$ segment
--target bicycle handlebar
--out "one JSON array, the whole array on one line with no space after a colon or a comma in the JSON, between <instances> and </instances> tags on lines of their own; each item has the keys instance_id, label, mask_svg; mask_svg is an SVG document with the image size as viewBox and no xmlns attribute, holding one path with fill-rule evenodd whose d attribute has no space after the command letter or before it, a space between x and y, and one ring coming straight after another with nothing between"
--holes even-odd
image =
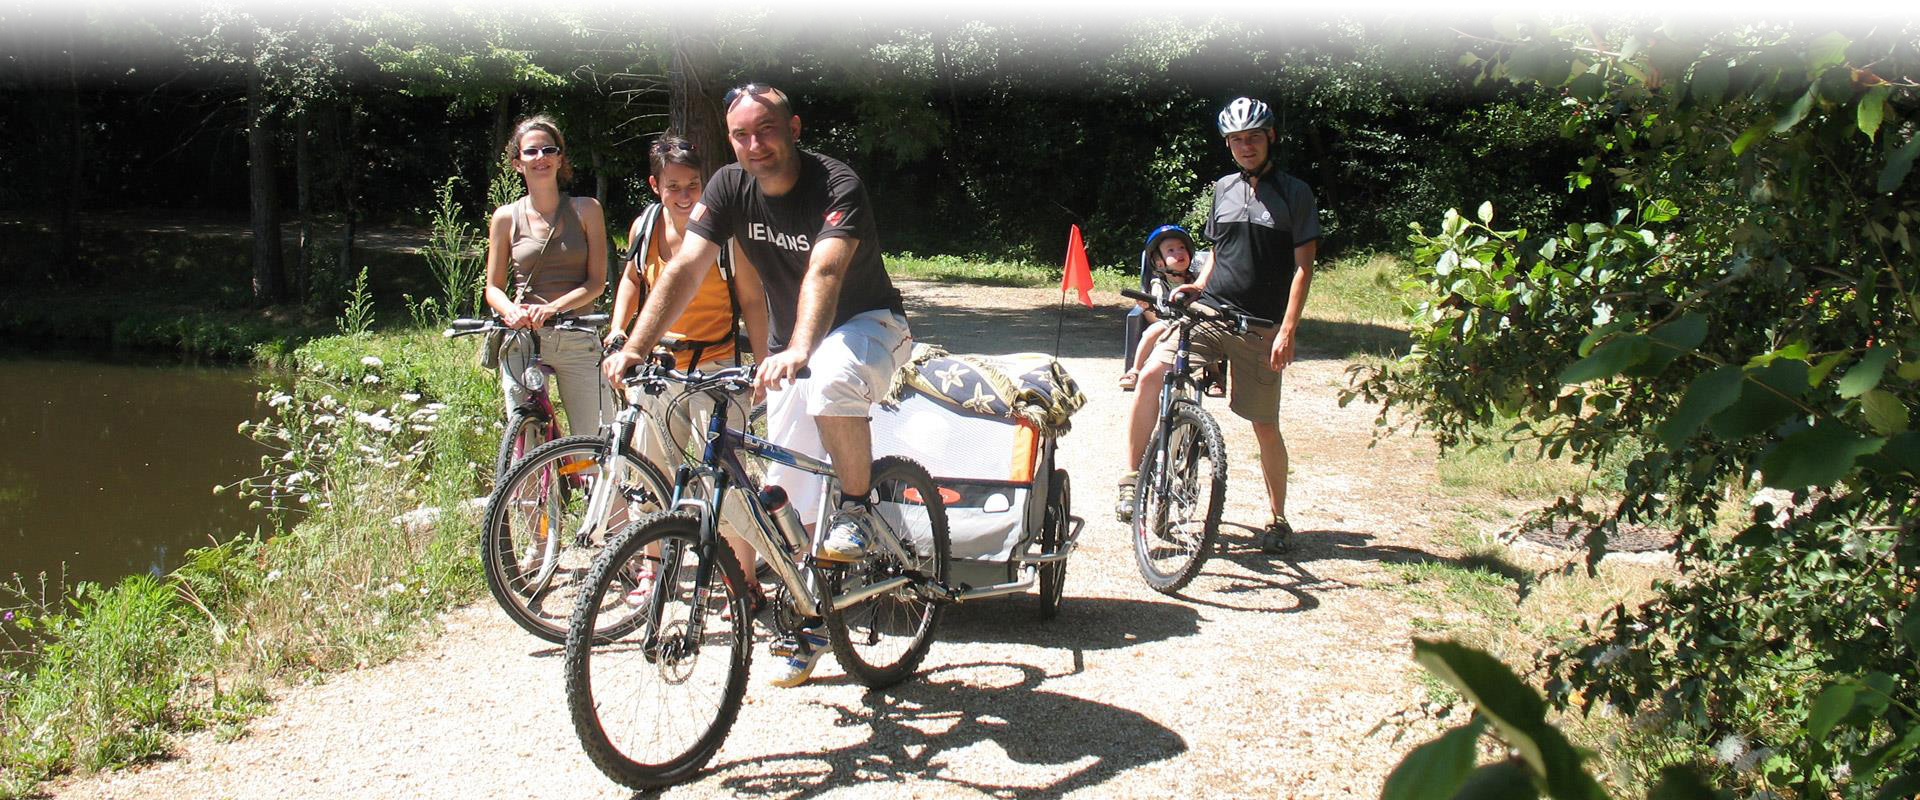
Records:
<instances>
[{"instance_id":1,"label":"bicycle handlebar","mask_svg":"<svg viewBox=\"0 0 1920 800\"><path fill-rule=\"evenodd\" d=\"M1240 333L1251 327L1272 327L1275 323L1271 320L1249 314L1223 302L1211 300L1203 302L1198 295L1190 295L1191 298L1179 303L1172 299L1163 300L1147 293L1131 289L1122 289L1121 294L1126 297L1149 304L1157 315L1170 318L1183 317L1204 319L1226 317ZM1198 312L1192 311L1193 306L1205 310Z\"/></svg>"},{"instance_id":2,"label":"bicycle handlebar","mask_svg":"<svg viewBox=\"0 0 1920 800\"><path fill-rule=\"evenodd\" d=\"M485 319L462 318L451 321L442 333L447 339L499 330L513 330L501 323L498 316ZM554 329L598 334L597 327L608 323L612 318L610 314L598 313L569 317L557 317L549 319L543 327Z\"/></svg>"}]
</instances>

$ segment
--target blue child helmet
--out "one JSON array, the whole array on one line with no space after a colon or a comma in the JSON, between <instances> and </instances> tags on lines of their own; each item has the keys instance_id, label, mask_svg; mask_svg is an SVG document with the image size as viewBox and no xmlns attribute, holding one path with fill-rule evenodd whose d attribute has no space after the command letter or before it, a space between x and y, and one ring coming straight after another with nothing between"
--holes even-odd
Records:
<instances>
[{"instance_id":1,"label":"blue child helmet","mask_svg":"<svg viewBox=\"0 0 1920 800\"><path fill-rule=\"evenodd\" d=\"M1177 236L1185 241L1190 251L1196 249L1195 242L1187 230L1180 225L1169 224L1156 227L1146 239L1143 250L1150 254L1160 240L1168 236Z\"/></svg>"}]
</instances>

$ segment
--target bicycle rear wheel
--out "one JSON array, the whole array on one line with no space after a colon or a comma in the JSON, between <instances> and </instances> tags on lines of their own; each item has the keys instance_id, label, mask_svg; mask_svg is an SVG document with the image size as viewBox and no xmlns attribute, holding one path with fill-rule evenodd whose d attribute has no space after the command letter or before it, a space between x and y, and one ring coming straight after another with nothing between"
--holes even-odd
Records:
<instances>
[{"instance_id":1,"label":"bicycle rear wheel","mask_svg":"<svg viewBox=\"0 0 1920 800\"><path fill-rule=\"evenodd\" d=\"M491 594L510 619L535 636L555 643L564 642L567 624L596 552L615 535L650 513L664 509L671 498L671 486L652 463L626 455L612 456L605 440L593 435L563 438L536 448L506 473L489 498L483 522L481 548L483 571ZM603 478L614 481L603 520L589 520L593 492ZM597 619L610 631L631 621L611 609Z\"/></svg>"},{"instance_id":2,"label":"bicycle rear wheel","mask_svg":"<svg viewBox=\"0 0 1920 800\"><path fill-rule=\"evenodd\" d=\"M720 748L740 708L750 666L751 632L743 577L729 549L714 535L702 543L699 519L688 512L656 515L606 548L595 560L585 592L569 623L564 653L565 689L571 719L585 752L602 772L620 784L637 789L664 786L684 781L703 767ZM617 636L606 636L599 618L615 604L640 609L644 624ZM659 553L656 589L636 597L621 578L654 562L648 551Z\"/></svg>"},{"instance_id":3,"label":"bicycle rear wheel","mask_svg":"<svg viewBox=\"0 0 1920 800\"><path fill-rule=\"evenodd\" d=\"M866 599L842 610L826 610L825 620L835 657L850 675L869 687L880 688L899 683L915 671L931 645L944 605L930 598L928 581L944 585L948 577L950 545L944 502L937 486L923 467L907 458L888 456L874 461L871 480L876 501L875 517L889 525L909 557L903 562L873 542L866 557L853 565L823 569L828 599L902 575L914 579L907 585Z\"/></svg>"},{"instance_id":4,"label":"bicycle rear wheel","mask_svg":"<svg viewBox=\"0 0 1920 800\"><path fill-rule=\"evenodd\" d=\"M1149 586L1169 595L1182 589L1196 576L1209 555L1217 532L1224 502L1227 469L1226 454L1220 431L1213 418L1195 405L1183 402L1175 406L1170 424L1156 432L1141 460L1131 529L1138 567Z\"/></svg>"},{"instance_id":5,"label":"bicycle rear wheel","mask_svg":"<svg viewBox=\"0 0 1920 800\"><path fill-rule=\"evenodd\" d=\"M524 408L517 409L510 415L496 456L495 475L497 485L512 467L534 449L549 441L552 436L554 421L539 412Z\"/></svg>"}]
</instances>

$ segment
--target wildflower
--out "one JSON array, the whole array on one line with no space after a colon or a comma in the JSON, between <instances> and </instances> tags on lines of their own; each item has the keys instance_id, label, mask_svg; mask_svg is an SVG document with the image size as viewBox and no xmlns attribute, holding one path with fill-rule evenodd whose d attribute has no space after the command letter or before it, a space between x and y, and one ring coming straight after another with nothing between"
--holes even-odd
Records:
<instances>
[{"instance_id":1,"label":"wildflower","mask_svg":"<svg viewBox=\"0 0 1920 800\"><path fill-rule=\"evenodd\" d=\"M362 382L366 384L376 384L381 382L378 375L369 373L363 377Z\"/></svg>"},{"instance_id":2,"label":"wildflower","mask_svg":"<svg viewBox=\"0 0 1920 800\"><path fill-rule=\"evenodd\" d=\"M283 573L279 570L271 570L266 576L266 582L272 582L278 580Z\"/></svg>"},{"instance_id":3,"label":"wildflower","mask_svg":"<svg viewBox=\"0 0 1920 800\"><path fill-rule=\"evenodd\" d=\"M330 414L324 414L314 419L314 424L318 426L331 426L337 422L337 416Z\"/></svg>"},{"instance_id":4,"label":"wildflower","mask_svg":"<svg viewBox=\"0 0 1920 800\"><path fill-rule=\"evenodd\" d=\"M291 403L293 399L292 396L284 393L276 393L268 400L267 405L271 408L277 408L285 406Z\"/></svg>"},{"instance_id":5,"label":"wildflower","mask_svg":"<svg viewBox=\"0 0 1920 800\"><path fill-rule=\"evenodd\" d=\"M355 417L356 421L377 432L384 433L392 432L394 426L392 420L377 414L368 414L356 412Z\"/></svg>"},{"instance_id":6,"label":"wildflower","mask_svg":"<svg viewBox=\"0 0 1920 800\"><path fill-rule=\"evenodd\" d=\"M448 408L447 404L436 402L425 404L424 408L433 411L439 411Z\"/></svg>"},{"instance_id":7,"label":"wildflower","mask_svg":"<svg viewBox=\"0 0 1920 800\"><path fill-rule=\"evenodd\" d=\"M375 356L369 355L361 357L360 363L365 366L376 368L384 366L383 361Z\"/></svg>"},{"instance_id":8,"label":"wildflower","mask_svg":"<svg viewBox=\"0 0 1920 800\"><path fill-rule=\"evenodd\" d=\"M422 397L421 393L407 392L400 395L402 399L410 403L417 403Z\"/></svg>"},{"instance_id":9,"label":"wildflower","mask_svg":"<svg viewBox=\"0 0 1920 800\"><path fill-rule=\"evenodd\" d=\"M1745 738L1737 734L1730 734L1725 736L1714 746L1715 758L1724 764L1732 764L1738 761L1748 753L1748 743Z\"/></svg>"},{"instance_id":10,"label":"wildflower","mask_svg":"<svg viewBox=\"0 0 1920 800\"><path fill-rule=\"evenodd\" d=\"M8 611L1 615L0 616L0 621L8 622L9 623L13 621L15 617L14 612Z\"/></svg>"},{"instance_id":11,"label":"wildflower","mask_svg":"<svg viewBox=\"0 0 1920 800\"><path fill-rule=\"evenodd\" d=\"M411 430L424 433L433 431L433 427L429 425L422 425L417 424L409 426Z\"/></svg>"}]
</instances>

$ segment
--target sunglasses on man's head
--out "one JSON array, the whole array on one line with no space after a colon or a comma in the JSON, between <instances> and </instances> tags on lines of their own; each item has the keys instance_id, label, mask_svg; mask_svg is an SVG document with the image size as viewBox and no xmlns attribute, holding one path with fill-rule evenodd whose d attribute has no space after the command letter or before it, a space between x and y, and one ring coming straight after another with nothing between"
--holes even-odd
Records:
<instances>
[{"instance_id":1,"label":"sunglasses on man's head","mask_svg":"<svg viewBox=\"0 0 1920 800\"><path fill-rule=\"evenodd\" d=\"M766 84L755 82L751 82L729 90L723 97L723 109L730 110L743 95L755 95L770 91L773 87Z\"/></svg>"},{"instance_id":2,"label":"sunglasses on man's head","mask_svg":"<svg viewBox=\"0 0 1920 800\"><path fill-rule=\"evenodd\" d=\"M558 155L562 150L557 146L550 145L542 147L525 147L520 150L521 155L528 158L534 158L542 156L551 156Z\"/></svg>"}]
</instances>

